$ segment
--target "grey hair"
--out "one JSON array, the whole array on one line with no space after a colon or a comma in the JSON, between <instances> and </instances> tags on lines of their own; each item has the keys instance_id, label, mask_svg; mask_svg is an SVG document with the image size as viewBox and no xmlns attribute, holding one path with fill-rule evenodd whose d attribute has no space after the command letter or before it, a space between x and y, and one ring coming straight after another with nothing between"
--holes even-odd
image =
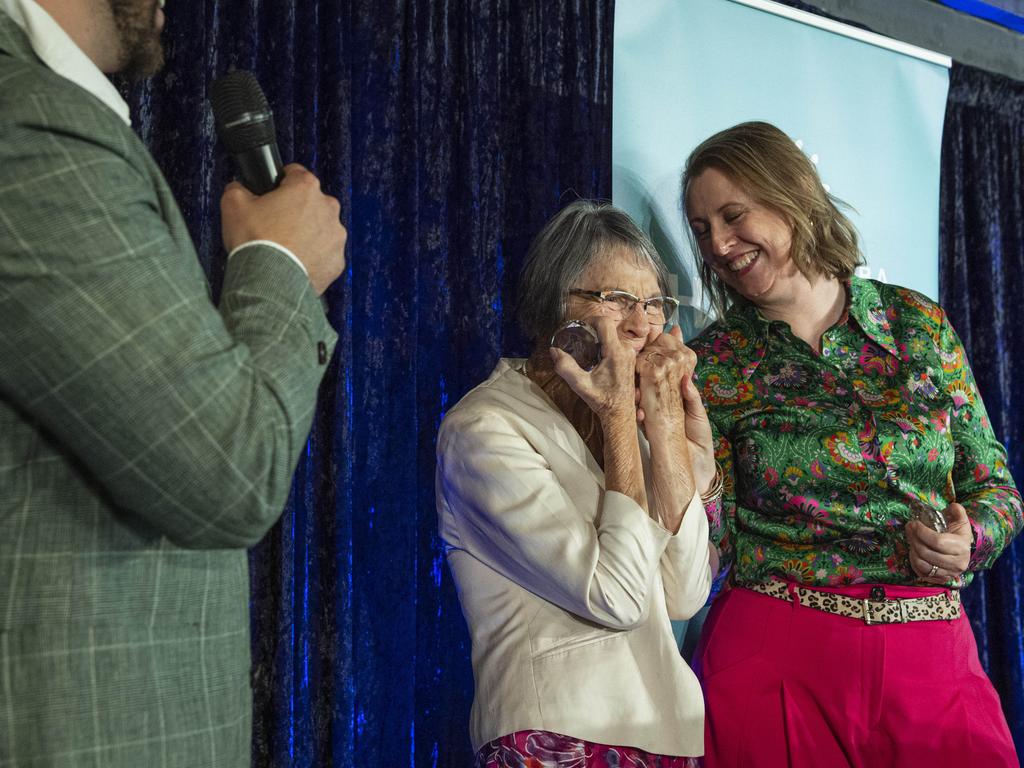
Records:
<instances>
[{"instance_id":1,"label":"grey hair","mask_svg":"<svg viewBox=\"0 0 1024 768\"><path fill-rule=\"evenodd\" d=\"M546 339L567 319L569 289L576 287L581 276L591 263L620 246L631 251L638 265L648 265L655 273L663 295L670 295L669 272L650 239L624 211L608 203L589 200L578 200L568 205L553 216L532 241L519 279L516 312L521 328L533 343Z\"/></svg>"}]
</instances>

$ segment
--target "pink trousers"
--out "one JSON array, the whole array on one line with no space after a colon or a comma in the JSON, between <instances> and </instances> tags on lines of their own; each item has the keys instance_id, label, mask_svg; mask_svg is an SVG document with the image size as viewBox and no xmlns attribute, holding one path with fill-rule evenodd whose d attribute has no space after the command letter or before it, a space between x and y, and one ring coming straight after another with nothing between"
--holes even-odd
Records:
<instances>
[{"instance_id":1,"label":"pink trousers","mask_svg":"<svg viewBox=\"0 0 1024 768\"><path fill-rule=\"evenodd\" d=\"M918 768L944 766L1013 767L1019 764L999 698L979 663L975 641L966 615L952 621L923 621L904 624L866 625L861 620L835 615L737 587L721 595L712 606L694 662L706 693L705 762L707 768L739 766L746 768L840 768L847 766ZM888 597L918 597L943 591L932 588L884 586ZM826 590L866 599L872 584Z\"/></svg>"}]
</instances>

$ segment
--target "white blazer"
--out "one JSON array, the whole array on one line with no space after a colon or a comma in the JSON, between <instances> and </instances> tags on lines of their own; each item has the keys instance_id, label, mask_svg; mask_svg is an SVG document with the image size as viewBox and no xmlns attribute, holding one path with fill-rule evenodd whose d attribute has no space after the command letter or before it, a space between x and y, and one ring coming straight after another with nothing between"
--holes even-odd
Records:
<instances>
[{"instance_id":1,"label":"white blazer","mask_svg":"<svg viewBox=\"0 0 1024 768\"><path fill-rule=\"evenodd\" d=\"M522 373L522 360L501 360L489 379L466 395L446 416L439 432L436 492L440 532L471 636L475 692L469 731L475 752L490 740L521 730L546 730L598 743L637 747L660 755L703 755L703 700L698 681L679 654L668 619L687 619L703 606L711 587L707 520L698 496L688 505L679 531L673 536L626 495L605 490L603 472L570 422L543 392ZM646 464L650 449L641 434L641 450Z\"/></svg>"}]
</instances>

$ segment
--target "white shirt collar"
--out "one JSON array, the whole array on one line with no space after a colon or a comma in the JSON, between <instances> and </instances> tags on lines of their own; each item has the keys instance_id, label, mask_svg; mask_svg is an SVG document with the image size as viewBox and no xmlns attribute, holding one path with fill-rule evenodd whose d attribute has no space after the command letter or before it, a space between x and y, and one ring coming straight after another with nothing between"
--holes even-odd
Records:
<instances>
[{"instance_id":1,"label":"white shirt collar","mask_svg":"<svg viewBox=\"0 0 1024 768\"><path fill-rule=\"evenodd\" d=\"M127 124L131 124L128 106L115 87L54 19L33 0L0 0L0 11L5 12L26 32L33 50L51 70L89 92L113 111Z\"/></svg>"}]
</instances>

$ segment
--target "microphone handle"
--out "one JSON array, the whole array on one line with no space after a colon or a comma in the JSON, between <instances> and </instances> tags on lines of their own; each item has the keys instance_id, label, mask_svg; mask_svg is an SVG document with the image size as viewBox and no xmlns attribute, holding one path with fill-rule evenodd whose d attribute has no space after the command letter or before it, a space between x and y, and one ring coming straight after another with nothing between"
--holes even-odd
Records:
<instances>
[{"instance_id":1,"label":"microphone handle","mask_svg":"<svg viewBox=\"0 0 1024 768\"><path fill-rule=\"evenodd\" d=\"M283 176L282 165L276 142L255 147L249 150L232 155L239 181L253 193L257 195L262 195L276 188Z\"/></svg>"}]
</instances>

